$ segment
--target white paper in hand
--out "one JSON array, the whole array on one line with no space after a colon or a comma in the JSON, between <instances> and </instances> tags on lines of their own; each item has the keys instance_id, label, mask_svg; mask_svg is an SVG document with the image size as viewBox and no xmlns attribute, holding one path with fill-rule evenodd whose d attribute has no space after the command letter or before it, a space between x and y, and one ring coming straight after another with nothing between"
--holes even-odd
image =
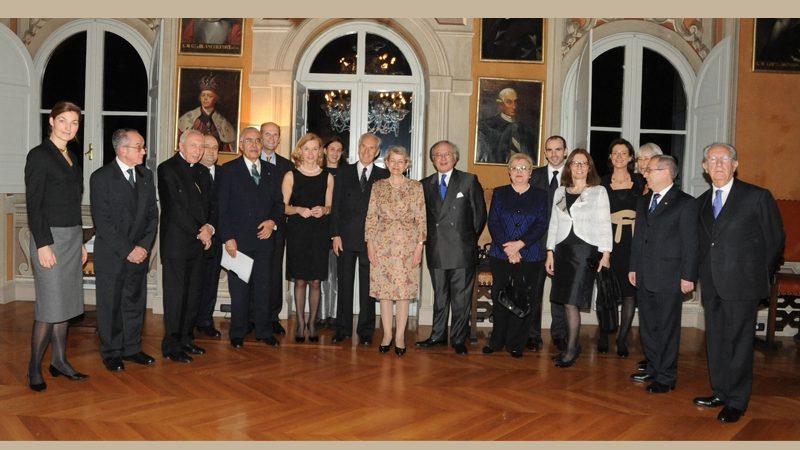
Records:
<instances>
[{"instance_id":1,"label":"white paper in hand","mask_svg":"<svg viewBox=\"0 0 800 450\"><path fill-rule=\"evenodd\" d=\"M250 278L253 265L253 259L240 251L236 251L236 257L231 257L225 249L223 243L221 266L226 269L235 273L240 279L246 283L248 283Z\"/></svg>"}]
</instances>

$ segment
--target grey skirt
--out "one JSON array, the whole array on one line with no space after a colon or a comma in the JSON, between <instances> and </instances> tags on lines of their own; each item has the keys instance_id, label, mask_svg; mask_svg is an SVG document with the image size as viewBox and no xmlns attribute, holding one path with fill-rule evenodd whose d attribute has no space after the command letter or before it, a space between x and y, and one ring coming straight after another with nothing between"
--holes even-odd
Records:
<instances>
[{"instance_id":1,"label":"grey skirt","mask_svg":"<svg viewBox=\"0 0 800 450\"><path fill-rule=\"evenodd\" d=\"M84 310L83 283L83 273L81 257L81 252L83 241L83 231L81 226L71 227L50 227L54 242L51 248L56 257L56 264L50 270L39 265L38 250L33 238L30 240L31 258L34 273L35 291L35 319L40 322L55 323L63 322L82 314Z\"/></svg>"}]
</instances>

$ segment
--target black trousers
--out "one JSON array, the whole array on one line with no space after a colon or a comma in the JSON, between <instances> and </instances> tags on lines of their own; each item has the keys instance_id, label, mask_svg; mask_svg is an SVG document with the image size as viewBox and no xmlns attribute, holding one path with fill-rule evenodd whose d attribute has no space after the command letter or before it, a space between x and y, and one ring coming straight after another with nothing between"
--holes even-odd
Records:
<instances>
[{"instance_id":1,"label":"black trousers","mask_svg":"<svg viewBox=\"0 0 800 450\"><path fill-rule=\"evenodd\" d=\"M430 273L434 295L432 332L429 338L443 341L446 340L448 320L452 309L452 315L450 335L450 345L465 344L469 333L469 323L471 308L471 301L475 278L475 265L464 268L448 269L431 268Z\"/></svg>"},{"instance_id":2,"label":"black trousers","mask_svg":"<svg viewBox=\"0 0 800 450\"><path fill-rule=\"evenodd\" d=\"M495 303L492 309L493 317L493 326L489 346L496 350L501 350L504 346L509 351L522 352L525 346L528 335L528 331L532 329L533 323L536 319L536 288L540 281L544 277L543 262L522 262L515 264L511 264L506 260L495 258L490 258L490 264L493 278L492 293L498 293L508 285L512 278L517 293L529 292L530 296L524 301L531 306L531 313L522 318L518 317L502 306ZM541 321L541 297L539 297L538 317Z\"/></svg>"},{"instance_id":3,"label":"black trousers","mask_svg":"<svg viewBox=\"0 0 800 450\"><path fill-rule=\"evenodd\" d=\"M285 248L285 225L279 227L274 236L274 244L271 261L270 271L271 275L269 291L270 293L270 321L279 321L279 316L282 310L284 301L283 296L284 293L283 288L284 284L283 271L283 263Z\"/></svg>"},{"instance_id":4,"label":"black trousers","mask_svg":"<svg viewBox=\"0 0 800 450\"><path fill-rule=\"evenodd\" d=\"M222 244L218 244L215 239L212 248L204 252L203 259L203 266L202 282L199 307L196 322L196 326L201 327L213 326L213 313L216 307L221 268Z\"/></svg>"},{"instance_id":5,"label":"black trousers","mask_svg":"<svg viewBox=\"0 0 800 450\"><path fill-rule=\"evenodd\" d=\"M272 252L248 252L243 252L254 259L250 280L246 283L233 272L229 271L228 276L229 291L231 296L231 317L229 334L231 339L236 338L244 338L248 330L248 324L251 322L255 323L255 339L264 339L273 335L271 315L273 299L270 288L272 281L271 273L272 257Z\"/></svg>"},{"instance_id":6,"label":"black trousers","mask_svg":"<svg viewBox=\"0 0 800 450\"><path fill-rule=\"evenodd\" d=\"M193 343L191 334L198 312L203 264L202 248L199 249L187 258L168 258L162 257L164 322L165 335L162 341L162 351L165 355L181 350L182 346Z\"/></svg>"},{"instance_id":7,"label":"black trousers","mask_svg":"<svg viewBox=\"0 0 800 450\"><path fill-rule=\"evenodd\" d=\"M679 349L681 328L682 294L678 293L658 293L639 288L637 292L637 299L639 308L640 334L645 356L648 362L647 373L654 377L654 381L671 386L676 385L677 373L677 365Z\"/></svg>"},{"instance_id":8,"label":"black trousers","mask_svg":"<svg viewBox=\"0 0 800 450\"><path fill-rule=\"evenodd\" d=\"M376 316L375 311L375 299L369 295L369 276L370 264L368 258L367 251L343 251L339 254L337 265L339 294L337 301L336 328L337 333L348 336L352 336L353 326L354 286L356 263L358 268L359 282L359 312L356 330L359 337L363 339L371 339L374 332Z\"/></svg>"},{"instance_id":9,"label":"black trousers","mask_svg":"<svg viewBox=\"0 0 800 450\"><path fill-rule=\"evenodd\" d=\"M100 352L102 358L120 357L133 355L141 351L141 337L147 297L146 292L146 279L148 262L137 265L125 263L121 273L108 273L100 271L96 271L96 301L97 329L100 340Z\"/></svg>"}]
</instances>

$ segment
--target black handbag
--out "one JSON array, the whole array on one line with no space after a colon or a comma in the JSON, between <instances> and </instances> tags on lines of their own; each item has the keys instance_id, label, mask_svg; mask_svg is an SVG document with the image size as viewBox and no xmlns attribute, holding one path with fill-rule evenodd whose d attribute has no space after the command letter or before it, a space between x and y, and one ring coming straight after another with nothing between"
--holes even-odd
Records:
<instances>
[{"instance_id":1,"label":"black handbag","mask_svg":"<svg viewBox=\"0 0 800 450\"><path fill-rule=\"evenodd\" d=\"M597 291L596 306L596 310L600 329L606 332L613 332L618 328L619 324L618 304L621 303L622 297L621 288L617 279L613 272L608 267L603 267L595 275Z\"/></svg>"},{"instance_id":2,"label":"black handbag","mask_svg":"<svg viewBox=\"0 0 800 450\"><path fill-rule=\"evenodd\" d=\"M508 283L504 288L499 290L499 291L494 299L497 304L506 309L519 318L523 318L530 314L532 307L525 289L523 286L517 287L514 282L511 276Z\"/></svg>"}]
</instances>

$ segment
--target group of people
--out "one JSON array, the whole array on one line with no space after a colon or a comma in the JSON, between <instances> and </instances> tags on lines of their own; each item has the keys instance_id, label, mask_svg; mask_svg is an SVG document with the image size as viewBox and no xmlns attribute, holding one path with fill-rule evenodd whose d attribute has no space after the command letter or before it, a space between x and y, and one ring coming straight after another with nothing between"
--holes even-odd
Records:
<instances>
[{"instance_id":1,"label":"group of people","mask_svg":"<svg viewBox=\"0 0 800 450\"><path fill-rule=\"evenodd\" d=\"M507 164L510 183L494 190L488 214L478 177L454 168L459 159L459 147L446 139L430 146L429 157L436 171L419 182L406 177L411 161L407 149L395 145L385 152L386 170L374 164L381 151L381 138L368 132L359 138L357 162L340 166L344 143L338 138L325 143L313 132L301 137L288 160L277 154L281 128L270 122L241 130L238 145L241 156L223 165L216 164L220 141L191 129L181 133L177 153L157 167L165 333L161 347L164 358L187 364L206 351L194 343L194 332L221 337L212 320L223 252L232 259L242 252L254 260L249 278L229 270L228 283L231 298L230 345L241 349L246 335L254 330L256 339L276 348L285 332L278 319L283 303L283 257L286 252L286 279L294 282L295 342L318 341L320 320L333 318L333 343L345 342L355 331L362 345L371 345L375 327L375 302L379 303L383 335L377 351L404 356L409 303L419 298L420 268L424 252L434 292L431 335L416 347L452 346L456 354L466 355L472 292L478 259L477 239L487 223L493 240L488 253L494 281L493 296L513 292L493 308L494 324L484 354L506 349L514 358L542 348L541 317L545 278L551 276L552 341L560 352L553 357L556 367L568 368L579 360L581 312L590 309L596 272L609 267L621 285L621 317L615 352L621 357L628 357L627 339L637 305L644 356L632 380L650 383L646 390L655 394L670 392L676 385L682 296L701 284L712 395L694 399L699 406L724 407L718 418L726 423L738 420L747 408L752 384L753 344L757 303L769 295L770 278L779 265L784 237L780 214L769 191L736 179L737 149L717 142L703 149L703 167L713 186L696 200L674 185L679 165L652 143L637 151L623 138L610 143L608 176L600 178L589 153L583 149L568 150L564 137L552 136L545 141L546 166L536 169L526 153L512 153ZM72 367L66 357L67 321L83 312L82 265L87 259L81 228L82 173L65 145L76 137L81 110L71 102L58 102L50 112L50 137L29 152L24 173L37 298L27 379L32 390L45 390L40 364L48 344L54 345L49 373L78 381L89 377ZM91 176L91 210L96 232L94 255L97 281L97 309L101 356L108 371L124 370L124 361L148 365L156 360L142 351L141 336L146 299L146 275L159 221L153 174L142 164L146 151L143 135L132 129L120 129L111 136L117 158ZM359 280L359 315L354 328L353 306L356 266ZM600 332L596 350L608 352L608 333Z\"/></svg>"}]
</instances>

